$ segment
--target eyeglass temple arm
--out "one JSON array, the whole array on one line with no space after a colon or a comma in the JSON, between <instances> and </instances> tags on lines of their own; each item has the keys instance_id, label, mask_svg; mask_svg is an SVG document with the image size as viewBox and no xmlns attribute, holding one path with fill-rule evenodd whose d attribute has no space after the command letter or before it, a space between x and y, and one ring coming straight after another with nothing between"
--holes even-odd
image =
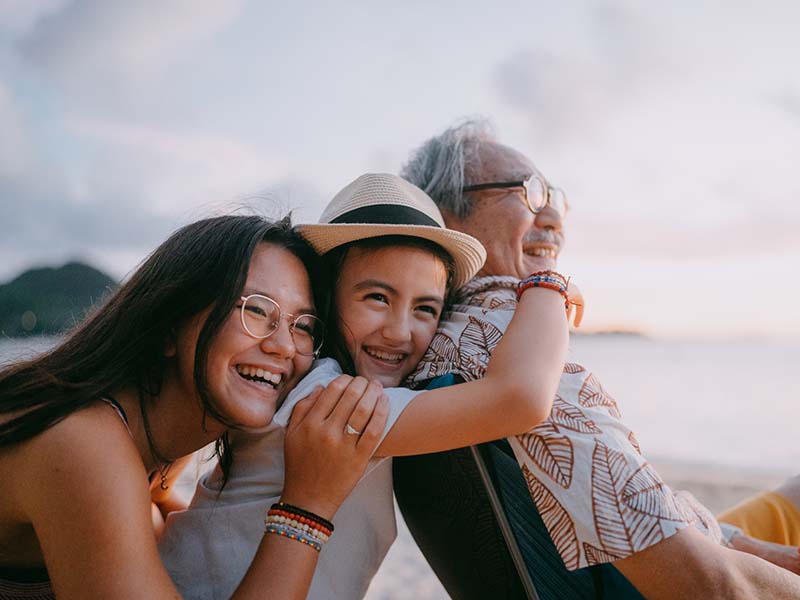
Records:
<instances>
[{"instance_id":1,"label":"eyeglass temple arm","mask_svg":"<svg viewBox=\"0 0 800 600\"><path fill-rule=\"evenodd\" d=\"M518 181L516 182L509 182L487 183L470 185L462 187L462 191L477 191L486 189L520 187L524 187L524 181Z\"/></svg>"}]
</instances>

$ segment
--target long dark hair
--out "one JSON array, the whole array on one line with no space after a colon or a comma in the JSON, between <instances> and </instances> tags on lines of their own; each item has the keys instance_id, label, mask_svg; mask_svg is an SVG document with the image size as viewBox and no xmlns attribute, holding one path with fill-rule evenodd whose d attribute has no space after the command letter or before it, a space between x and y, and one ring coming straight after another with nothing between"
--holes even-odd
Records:
<instances>
[{"instance_id":1,"label":"long dark hair","mask_svg":"<svg viewBox=\"0 0 800 600\"><path fill-rule=\"evenodd\" d=\"M21 442L42 432L75 411L128 386L135 386L138 390L144 425L148 429L146 404L159 393L166 365L165 348L179 325L205 309L210 311L197 340L194 364L194 382L206 414L229 426L237 426L220 413L208 390L206 365L210 346L233 308L245 284L251 256L259 242L269 242L283 247L299 258L309 272L318 306L323 311L327 300L317 294L327 292L319 259L309 245L293 230L289 215L275 223L259 216L229 215L200 220L176 231L152 253L124 284L56 347L41 356L0 369L0 415L7 418L0 419L0 448ZM217 443L221 466L226 473L230 465L226 434ZM162 459L147 435L155 459Z\"/></svg>"},{"instance_id":2,"label":"long dark hair","mask_svg":"<svg viewBox=\"0 0 800 600\"><path fill-rule=\"evenodd\" d=\"M354 248L369 252L389 247L403 247L420 249L431 253L444 264L447 277L446 281L445 302L449 303L455 271L455 262L449 253L436 243L423 238L400 235L385 235L355 241L336 247L323 256L326 271L334 288L338 285L343 266L350 250ZM335 301L335 293L330 293L324 319L327 325L327 333L322 354L337 359L344 373L356 376L354 362L347 348L342 330L343 324L338 317L339 311Z\"/></svg>"}]
</instances>

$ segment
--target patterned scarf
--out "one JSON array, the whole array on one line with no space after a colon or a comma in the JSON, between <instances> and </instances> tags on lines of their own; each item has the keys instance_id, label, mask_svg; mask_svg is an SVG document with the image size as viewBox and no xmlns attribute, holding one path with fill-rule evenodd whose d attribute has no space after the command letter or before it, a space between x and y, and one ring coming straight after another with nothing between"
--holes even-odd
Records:
<instances>
[{"instance_id":1,"label":"patterned scarf","mask_svg":"<svg viewBox=\"0 0 800 600\"><path fill-rule=\"evenodd\" d=\"M662 541L688 526L694 526L718 543L722 541L719 526L713 515L688 492L673 492L642 455L634 433L623 424L617 404L591 372L578 363L566 363L549 418L528 433L508 438L535 504L566 567L571 570L622 559ZM444 316L430 347L407 384L417 386L434 377L452 373L471 381L483 377L491 354L510 322L517 304L515 294L517 279L509 277L478 277L461 289L457 301Z\"/></svg>"}]
</instances>

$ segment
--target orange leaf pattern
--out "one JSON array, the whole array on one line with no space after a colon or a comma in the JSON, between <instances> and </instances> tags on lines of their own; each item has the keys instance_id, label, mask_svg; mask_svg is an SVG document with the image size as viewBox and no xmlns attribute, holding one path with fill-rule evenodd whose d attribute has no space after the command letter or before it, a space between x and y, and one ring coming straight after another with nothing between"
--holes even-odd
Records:
<instances>
[{"instance_id":1,"label":"orange leaf pattern","mask_svg":"<svg viewBox=\"0 0 800 600\"><path fill-rule=\"evenodd\" d=\"M560 427L577 432L584 433L603 433L590 418L577 406L566 401L557 395L554 400L550 417L550 421Z\"/></svg>"},{"instance_id":2,"label":"orange leaf pattern","mask_svg":"<svg viewBox=\"0 0 800 600\"><path fill-rule=\"evenodd\" d=\"M590 374L584 382L579 394L580 404L585 407L606 406L610 414L615 417L620 418L621 416L615 401L603 388L599 381L593 374Z\"/></svg>"},{"instance_id":3,"label":"orange leaf pattern","mask_svg":"<svg viewBox=\"0 0 800 600\"><path fill-rule=\"evenodd\" d=\"M577 569L579 564L579 553L578 540L573 522L566 510L550 492L547 487L541 484L525 465L522 465L522 472L535 503L553 541L568 569Z\"/></svg>"},{"instance_id":4,"label":"orange leaf pattern","mask_svg":"<svg viewBox=\"0 0 800 600\"><path fill-rule=\"evenodd\" d=\"M637 438L623 423L616 403L593 374L576 361L565 364L549 418L527 433L508 439L538 510L567 568L575 569L625 558L671 536L684 527L694 526L718 543L721 539L718 525L712 514L689 494L670 490L642 455ZM435 374L455 373L470 381L482 377L492 352L514 314L508 309L515 300L516 279L483 277L474 279L462 288L460 301L445 315L433 344L412 376L410 384L421 383Z\"/></svg>"},{"instance_id":5,"label":"orange leaf pattern","mask_svg":"<svg viewBox=\"0 0 800 600\"><path fill-rule=\"evenodd\" d=\"M528 455L539 468L543 472L552 480L564 488L568 488L572 481L572 475L574 460L572 443L569 438L556 432L532 433L516 436Z\"/></svg>"},{"instance_id":6,"label":"orange leaf pattern","mask_svg":"<svg viewBox=\"0 0 800 600\"><path fill-rule=\"evenodd\" d=\"M636 451L642 456L642 452L640 446L636 437L633 432L634 431L630 431L627 437L629 441Z\"/></svg>"}]
</instances>

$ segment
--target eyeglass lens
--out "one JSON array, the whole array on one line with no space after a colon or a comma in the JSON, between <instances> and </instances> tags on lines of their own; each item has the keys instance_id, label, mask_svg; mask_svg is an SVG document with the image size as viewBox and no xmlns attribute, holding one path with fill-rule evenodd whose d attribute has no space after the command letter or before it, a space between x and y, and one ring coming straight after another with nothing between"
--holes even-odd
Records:
<instances>
[{"instance_id":1,"label":"eyeglass lens","mask_svg":"<svg viewBox=\"0 0 800 600\"><path fill-rule=\"evenodd\" d=\"M559 188L549 187L538 177L534 175L524 182L527 200L530 210L535 213L541 212L548 203L557 213L563 217L566 212L567 203L565 193Z\"/></svg>"},{"instance_id":2,"label":"eyeglass lens","mask_svg":"<svg viewBox=\"0 0 800 600\"><path fill-rule=\"evenodd\" d=\"M242 311L242 322L247 332L255 338L265 338L271 336L279 327L282 314L280 307L274 300L265 296L257 295L250 295L243 300ZM298 315L290 325L290 329L297 352L304 355L313 355L321 348L324 336L324 326L321 320L311 314Z\"/></svg>"}]
</instances>

